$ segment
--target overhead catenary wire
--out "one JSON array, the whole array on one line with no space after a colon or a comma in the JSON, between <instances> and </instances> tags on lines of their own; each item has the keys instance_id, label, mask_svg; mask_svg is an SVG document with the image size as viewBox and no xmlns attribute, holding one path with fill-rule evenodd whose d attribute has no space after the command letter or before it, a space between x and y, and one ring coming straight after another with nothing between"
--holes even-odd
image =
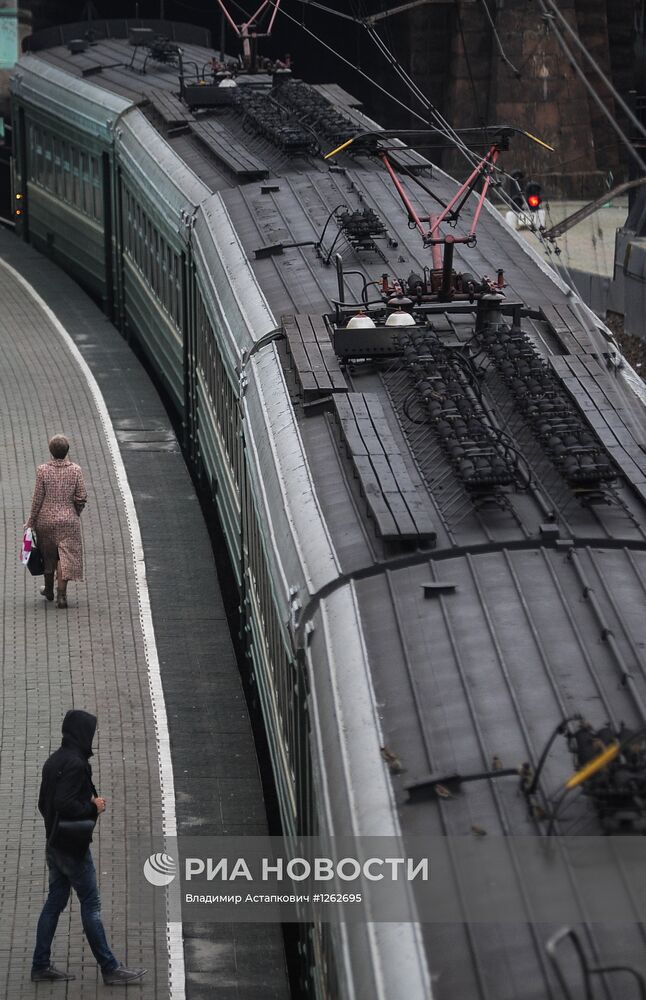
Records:
<instances>
[{"instance_id":1,"label":"overhead catenary wire","mask_svg":"<svg viewBox=\"0 0 646 1000\"><path fill-rule=\"evenodd\" d=\"M348 14L325 5L315 0L298 0L304 6L310 6L312 7L334 15L344 19L356 22L357 20L356 15Z\"/></svg>"},{"instance_id":2,"label":"overhead catenary wire","mask_svg":"<svg viewBox=\"0 0 646 1000\"><path fill-rule=\"evenodd\" d=\"M545 0L550 9L558 19L584 56L591 65L601 80L611 93L615 101L639 133L646 138L646 128L636 116L631 108L623 99L603 70L583 43L579 36L564 16L554 0Z\"/></svg>"},{"instance_id":3,"label":"overhead catenary wire","mask_svg":"<svg viewBox=\"0 0 646 1000\"><path fill-rule=\"evenodd\" d=\"M459 5L456 5L456 11L457 21L470 83L476 115L484 129L486 134L486 122L480 110L480 105L467 47L464 29Z\"/></svg>"},{"instance_id":4,"label":"overhead catenary wire","mask_svg":"<svg viewBox=\"0 0 646 1000\"><path fill-rule=\"evenodd\" d=\"M501 58L509 68L517 79L521 79L521 73L514 65L506 54L487 3L487 0L480 0L482 6L493 33L499 53ZM458 18L459 16L459 4L458 6Z\"/></svg>"},{"instance_id":5,"label":"overhead catenary wire","mask_svg":"<svg viewBox=\"0 0 646 1000\"><path fill-rule=\"evenodd\" d=\"M588 79L582 68L579 64L561 32L555 23L555 15L550 13L551 7L547 7L553 0L538 0L539 5L551 29L564 53L570 61L575 72L592 98L609 122L629 153L638 165L641 171L646 172L646 165L634 146L616 121L608 108ZM614 88L610 91L615 94Z\"/></svg>"}]
</instances>

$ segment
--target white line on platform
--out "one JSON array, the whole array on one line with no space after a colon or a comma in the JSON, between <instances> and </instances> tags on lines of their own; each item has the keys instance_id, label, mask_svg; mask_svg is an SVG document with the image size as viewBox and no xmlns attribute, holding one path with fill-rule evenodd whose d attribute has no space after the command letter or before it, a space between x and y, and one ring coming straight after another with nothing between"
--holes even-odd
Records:
<instances>
[{"instance_id":1,"label":"white line on platform","mask_svg":"<svg viewBox=\"0 0 646 1000\"><path fill-rule=\"evenodd\" d=\"M156 737L161 794L164 839L177 838L174 783L167 716L147 583L143 546L137 513L117 439L107 406L95 377L72 338L51 308L21 274L1 257L0 263L27 292L43 311L62 338L85 378L100 417L126 513L132 552L140 617ZM185 1000L185 976L181 911L181 899L170 886L167 895L167 939L169 958L169 1000Z\"/></svg>"}]
</instances>

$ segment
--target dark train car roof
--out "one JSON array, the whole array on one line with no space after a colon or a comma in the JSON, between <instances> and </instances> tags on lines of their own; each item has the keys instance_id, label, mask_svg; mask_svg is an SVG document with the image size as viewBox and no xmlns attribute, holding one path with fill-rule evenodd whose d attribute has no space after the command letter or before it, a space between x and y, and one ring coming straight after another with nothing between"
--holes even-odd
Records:
<instances>
[{"instance_id":1,"label":"dark train car roof","mask_svg":"<svg viewBox=\"0 0 646 1000\"><path fill-rule=\"evenodd\" d=\"M535 836L546 828L531 814L514 778L474 781L447 795L414 795L408 788L451 776L535 763L554 728L564 718L579 714L596 729L608 723L636 730L645 725L646 681L646 436L643 387L629 367L618 365L610 334L539 257L488 207L482 216L476 247L456 249L456 268L483 277L504 269L507 297L534 310L521 327L587 426L617 463L617 480L589 503L562 479L513 413L505 384L488 368L481 381L491 408L528 462L553 519L531 491L508 489L500 503L477 504L426 429L405 424L406 395L396 364L352 363L341 373L355 401L360 393L381 405L376 431L396 449L412 489L428 506L436 537L432 546L391 552L376 535L360 490L350 444L341 442L342 410L327 405L304 409L297 379L293 384L302 437L321 503L343 572L354 581L388 751L402 764L392 775L404 837L490 835ZM384 272L405 277L411 272L422 273L430 254L407 223L401 204L381 165L368 157L340 155L330 168L319 155L288 156L231 107L182 117L176 103L164 105L163 95L178 98L177 68L148 63L145 75L137 70L143 59L124 38L102 37L80 55L61 45L38 50L38 57L138 103L178 155L224 203L278 324L285 314L331 315L338 291L336 270L313 247L336 206L374 210L386 231L375 253L342 248L346 267L377 283ZM436 997L452 1000L538 1000L556 994L543 948L549 930L530 925L427 925L425 931ZM634 964L645 948L642 924L620 929L586 930L586 946L596 961ZM475 307L461 314L439 313L432 319L435 333L448 348L466 344L473 336ZM599 818L585 797L578 798L559 827L561 834L600 834ZM541 786L556 789L573 770L572 755L561 737L547 760ZM400 154L445 201L456 189L456 183L417 154ZM339 112L367 129L375 127L346 92L332 84L316 89ZM269 90L270 75L238 76L237 89ZM183 58L203 66L213 54L186 39ZM285 371L289 379L298 363L284 352ZM283 243L282 251L263 253L262 248Z\"/></svg>"}]
</instances>

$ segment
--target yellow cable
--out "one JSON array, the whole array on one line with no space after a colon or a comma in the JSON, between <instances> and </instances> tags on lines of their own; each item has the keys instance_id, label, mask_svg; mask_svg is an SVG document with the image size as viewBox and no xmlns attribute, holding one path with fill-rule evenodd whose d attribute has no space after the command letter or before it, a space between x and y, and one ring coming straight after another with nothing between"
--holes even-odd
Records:
<instances>
[{"instance_id":1,"label":"yellow cable","mask_svg":"<svg viewBox=\"0 0 646 1000\"><path fill-rule=\"evenodd\" d=\"M346 148L355 141L353 137L348 140L340 145L329 153L325 154L323 158L327 160L329 158L340 152Z\"/></svg>"},{"instance_id":2,"label":"yellow cable","mask_svg":"<svg viewBox=\"0 0 646 1000\"><path fill-rule=\"evenodd\" d=\"M537 137L527 131L523 130L523 134L527 137L534 141L538 144L550 151L555 151L554 147L553 147Z\"/></svg>"},{"instance_id":3,"label":"yellow cable","mask_svg":"<svg viewBox=\"0 0 646 1000\"><path fill-rule=\"evenodd\" d=\"M618 755L620 747L619 742L614 742L603 751L595 758L578 771L571 776L565 784L565 789L570 789L575 788L601 769Z\"/></svg>"}]
</instances>

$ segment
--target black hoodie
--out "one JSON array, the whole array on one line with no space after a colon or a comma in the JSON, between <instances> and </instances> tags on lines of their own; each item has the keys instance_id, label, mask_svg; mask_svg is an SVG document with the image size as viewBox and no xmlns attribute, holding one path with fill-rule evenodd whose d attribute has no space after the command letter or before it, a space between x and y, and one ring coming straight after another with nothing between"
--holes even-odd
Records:
<instances>
[{"instance_id":1,"label":"black hoodie","mask_svg":"<svg viewBox=\"0 0 646 1000\"><path fill-rule=\"evenodd\" d=\"M88 761L92 754L92 742L95 734L97 721L96 716L81 710L69 710L65 716L62 727L63 738L61 747L47 759L43 767L38 807L44 818L47 838L51 833L56 813L63 819L97 818L98 811L91 798L97 794L92 779L92 770Z\"/></svg>"}]
</instances>

